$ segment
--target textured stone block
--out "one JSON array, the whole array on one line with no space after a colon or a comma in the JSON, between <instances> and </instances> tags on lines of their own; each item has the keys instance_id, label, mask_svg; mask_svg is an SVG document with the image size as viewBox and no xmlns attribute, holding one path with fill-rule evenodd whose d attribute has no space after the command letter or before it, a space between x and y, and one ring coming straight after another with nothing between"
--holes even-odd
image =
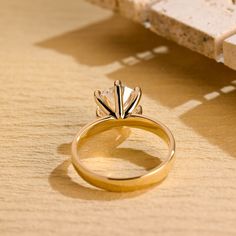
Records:
<instances>
[{"instance_id":1,"label":"textured stone block","mask_svg":"<svg viewBox=\"0 0 236 236\"><path fill-rule=\"evenodd\" d=\"M226 65L235 70L236 70L236 34L226 39L223 44L224 63Z\"/></svg>"},{"instance_id":2,"label":"textured stone block","mask_svg":"<svg viewBox=\"0 0 236 236\"><path fill-rule=\"evenodd\" d=\"M192 1L188 0L110 0L87 0L89 1L106 8L117 11L122 15L126 17L142 24L147 22L151 29L158 34L164 37L174 41L181 45L208 57L214 59L219 62L223 62L228 66L236 70L235 53L236 43L235 45L234 37L230 38L232 35L236 34L236 6L234 0L196 0ZM224 48L224 56L223 53L223 46Z\"/></svg>"},{"instance_id":3,"label":"textured stone block","mask_svg":"<svg viewBox=\"0 0 236 236\"><path fill-rule=\"evenodd\" d=\"M236 32L236 6L231 1L219 0L199 0L195 1L183 0L166 0L155 4L151 7L150 16L150 22L154 31L158 34L174 41L181 45L198 52L208 57L210 57L220 61L223 49L223 41Z\"/></svg>"},{"instance_id":4,"label":"textured stone block","mask_svg":"<svg viewBox=\"0 0 236 236\"><path fill-rule=\"evenodd\" d=\"M149 12L151 5L160 1L162 0L118 0L118 4L120 13L126 17L138 22L143 23L148 20L149 16Z\"/></svg>"}]
</instances>

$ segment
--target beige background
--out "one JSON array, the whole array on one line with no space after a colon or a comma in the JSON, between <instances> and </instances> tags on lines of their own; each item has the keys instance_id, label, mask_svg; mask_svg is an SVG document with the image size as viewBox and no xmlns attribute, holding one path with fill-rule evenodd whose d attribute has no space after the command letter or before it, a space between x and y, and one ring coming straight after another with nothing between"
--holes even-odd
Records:
<instances>
[{"instance_id":1,"label":"beige background","mask_svg":"<svg viewBox=\"0 0 236 236\"><path fill-rule=\"evenodd\" d=\"M236 73L222 65L158 37L141 26L80 0L36 1L25 0L21 1L1 1L0 16L0 83L1 124L0 133L0 200L0 235L215 235L236 235L236 229L236 154L236 111L235 106L236 98L235 87ZM168 178L159 185L146 191L131 193L110 193L93 188L78 177L70 164L70 143L77 131L85 124L94 119L95 105L93 99L93 91L97 88L110 87L115 79L120 79L130 86L141 86L144 94L142 102L145 114L161 120L171 128L177 140L177 159L175 165ZM118 153L122 156L139 156L144 161L142 153L148 153L153 144L150 139L150 146L139 144L140 139L132 138L130 143L142 150L128 150L129 145ZM124 171L136 171L130 163L146 166L135 159L126 158ZM109 160L99 159L105 162L96 168L106 169L109 165ZM120 158L114 158L119 164L119 170L122 171Z\"/></svg>"}]
</instances>

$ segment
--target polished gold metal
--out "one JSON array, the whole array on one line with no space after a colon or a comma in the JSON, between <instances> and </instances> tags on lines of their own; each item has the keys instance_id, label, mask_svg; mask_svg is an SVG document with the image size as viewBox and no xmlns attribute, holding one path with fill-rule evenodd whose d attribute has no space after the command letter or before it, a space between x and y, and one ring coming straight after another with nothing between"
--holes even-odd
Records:
<instances>
[{"instance_id":1,"label":"polished gold metal","mask_svg":"<svg viewBox=\"0 0 236 236\"><path fill-rule=\"evenodd\" d=\"M175 146L175 140L170 130L165 125L146 116L142 115L142 107L138 105L141 97L141 89L137 87L132 90L130 88L124 87L120 81L114 81L114 87L104 93L98 90L94 92L95 101L98 106L96 113L99 118L93 122L83 127L76 135L72 143L72 161L73 165L80 176L89 183L97 187L110 191L122 192L138 190L152 185L162 181L168 174L174 160ZM164 161L158 166L148 171L146 174L129 178L113 178L100 175L90 170L83 165L78 154L78 145L83 138L88 135L92 135L95 129L101 132L106 129L121 126L136 127L153 132L167 143L168 147L168 154ZM114 104L108 99L109 94L114 96Z\"/></svg>"}]
</instances>

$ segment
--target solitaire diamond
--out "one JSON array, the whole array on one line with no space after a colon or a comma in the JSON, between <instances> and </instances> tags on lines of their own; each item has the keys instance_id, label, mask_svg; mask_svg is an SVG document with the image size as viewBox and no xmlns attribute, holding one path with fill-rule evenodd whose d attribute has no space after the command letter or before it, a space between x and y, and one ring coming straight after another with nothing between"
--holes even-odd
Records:
<instances>
[{"instance_id":1,"label":"solitaire diamond","mask_svg":"<svg viewBox=\"0 0 236 236\"><path fill-rule=\"evenodd\" d=\"M141 114L142 110L141 106L138 106L139 101L141 96L141 92L140 88L136 87L137 88L132 89L126 86L123 86L120 81L115 81L114 86L114 87L107 89L103 91L98 91L100 90L95 91L95 100L98 106L97 109L97 113L96 111L98 117L102 117L107 115L111 115L115 118L124 118L133 112L136 113Z\"/></svg>"},{"instance_id":2,"label":"solitaire diamond","mask_svg":"<svg viewBox=\"0 0 236 236\"><path fill-rule=\"evenodd\" d=\"M101 95L107 103L112 109L113 110L115 110L115 106L114 91L114 87L112 87L110 88L105 90L101 92ZM123 92L123 101L126 107L127 105L127 103L131 95L131 94L134 90L128 87L124 86L122 86Z\"/></svg>"}]
</instances>

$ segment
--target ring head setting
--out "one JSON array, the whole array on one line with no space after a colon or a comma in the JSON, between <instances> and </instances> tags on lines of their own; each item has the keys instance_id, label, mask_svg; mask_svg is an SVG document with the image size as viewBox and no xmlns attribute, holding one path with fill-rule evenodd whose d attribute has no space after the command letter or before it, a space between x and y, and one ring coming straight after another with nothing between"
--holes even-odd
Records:
<instances>
[{"instance_id":1,"label":"ring head setting","mask_svg":"<svg viewBox=\"0 0 236 236\"><path fill-rule=\"evenodd\" d=\"M133 88L133 89L126 86L122 85L121 81L118 80L114 82L114 86L108 89L102 91L98 90L95 91L94 96L97 107L96 113L97 117L103 117L109 115L117 119L124 119L128 117L132 114L142 114L142 108L139 104L141 97L142 93L140 88L138 87Z\"/></svg>"}]
</instances>

